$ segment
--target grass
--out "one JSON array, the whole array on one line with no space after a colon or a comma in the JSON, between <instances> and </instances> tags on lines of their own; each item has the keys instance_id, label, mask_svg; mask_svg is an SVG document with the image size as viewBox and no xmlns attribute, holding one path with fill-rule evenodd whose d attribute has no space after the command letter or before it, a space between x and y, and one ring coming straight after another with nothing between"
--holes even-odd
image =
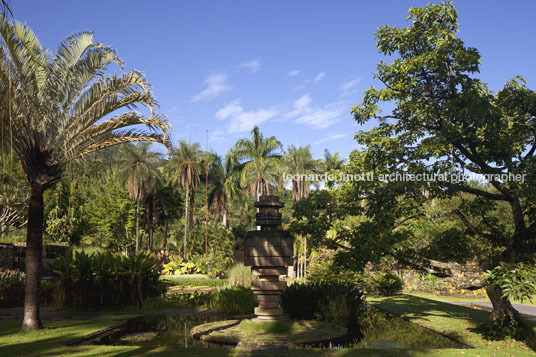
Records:
<instances>
[{"instance_id":1,"label":"grass","mask_svg":"<svg viewBox=\"0 0 536 357\"><path fill-rule=\"evenodd\" d=\"M489 320L488 312L455 305L411 295L399 295L394 297L382 298L368 297L367 301L372 305L393 314L404 317L412 322L447 335L474 347L474 349L457 350L453 349L435 350L421 351L415 355L435 354L440 353L447 356L460 354L460 352L468 356L483 356L494 355L517 356L534 356L536 349L536 329L534 324L529 325L531 336L525 341L519 341L513 338L497 341L487 339L483 334L478 332L478 326L487 324Z\"/></svg>"},{"instance_id":2,"label":"grass","mask_svg":"<svg viewBox=\"0 0 536 357\"><path fill-rule=\"evenodd\" d=\"M223 279L211 278L205 275L198 274L196 275L161 275L160 280L172 286L193 287L222 287L228 284L227 280Z\"/></svg>"},{"instance_id":3,"label":"grass","mask_svg":"<svg viewBox=\"0 0 536 357\"><path fill-rule=\"evenodd\" d=\"M470 303L477 302L488 301L490 300L486 297L475 298L471 297L465 297L447 296L434 294L430 293L412 292L407 294L409 295L434 300L448 302L465 302ZM536 295L532 295L532 301L528 300L520 301L516 300L512 300L511 302L525 305L536 306Z\"/></svg>"}]
</instances>

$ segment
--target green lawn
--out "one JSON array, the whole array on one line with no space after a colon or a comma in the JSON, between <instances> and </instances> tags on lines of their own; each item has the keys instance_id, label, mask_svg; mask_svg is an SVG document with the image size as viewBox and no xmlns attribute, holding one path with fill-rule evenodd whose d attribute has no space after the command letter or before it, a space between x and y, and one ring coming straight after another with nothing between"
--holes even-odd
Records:
<instances>
[{"instance_id":1,"label":"green lawn","mask_svg":"<svg viewBox=\"0 0 536 357\"><path fill-rule=\"evenodd\" d=\"M415 355L430 355L440 353L447 356L464 354L470 356L532 356L536 355L536 339L534 335L528 338L528 342L519 341L509 338L502 341L493 341L485 339L482 335L474 330L477 326L488 322L489 316L488 312L450 304L420 297L405 294L392 297L384 298L368 297L367 301L372 305L394 314L408 319L413 322L450 336L476 348L470 349L456 350L452 349L421 352L415 351ZM536 336L536 326L532 324L532 331Z\"/></svg>"},{"instance_id":2,"label":"green lawn","mask_svg":"<svg viewBox=\"0 0 536 357\"><path fill-rule=\"evenodd\" d=\"M447 296L428 293L417 293L412 292L406 294L418 297L422 297L428 299L440 301L451 302L466 302L468 303L484 301L488 301L490 300L486 297L475 298L471 297L463 297ZM512 303L516 303L534 306L536 306L536 295L532 296L532 301L528 300L521 301L513 300L512 299Z\"/></svg>"}]
</instances>

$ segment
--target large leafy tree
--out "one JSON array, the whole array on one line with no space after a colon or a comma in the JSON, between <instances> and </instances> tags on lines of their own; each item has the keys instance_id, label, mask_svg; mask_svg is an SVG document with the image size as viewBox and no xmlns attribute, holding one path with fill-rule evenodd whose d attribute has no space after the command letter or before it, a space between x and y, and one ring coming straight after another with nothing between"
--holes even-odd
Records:
<instances>
[{"instance_id":1,"label":"large leafy tree","mask_svg":"<svg viewBox=\"0 0 536 357\"><path fill-rule=\"evenodd\" d=\"M271 187L276 181L274 176L276 172L276 168L281 165L281 154L279 153L282 148L282 144L273 136L265 139L256 125L251 131L252 139L242 139L237 142L234 147L234 151L239 164L238 168L241 173L241 186L247 188L247 192L253 195L258 199L261 195L271 194Z\"/></svg>"},{"instance_id":2,"label":"large leafy tree","mask_svg":"<svg viewBox=\"0 0 536 357\"><path fill-rule=\"evenodd\" d=\"M43 49L33 31L27 25L11 21L2 16L0 20L0 35L3 41L0 48L0 126L11 129L2 131L20 160L31 190L28 208L25 303L23 329L37 329L41 327L39 312L40 283L42 266L43 202L43 192L60 180L67 163L100 149L121 143L138 141L167 142L167 124L161 116L153 113L148 117L133 110L138 105L153 108L157 104L151 92L150 85L139 71L133 71L120 75L105 75L107 66L114 63L122 65L113 48L95 42L92 33L83 32L72 35L62 42L56 53Z\"/></svg>"},{"instance_id":3,"label":"large leafy tree","mask_svg":"<svg viewBox=\"0 0 536 357\"><path fill-rule=\"evenodd\" d=\"M435 219L447 217L458 219L468 232L490 246L490 252L482 262L483 268L491 268L502 262L517 263L527 258L526 254L536 252L536 169L536 93L528 88L523 78L517 77L507 82L499 92L492 92L477 76L481 62L478 50L467 46L457 36L458 28L457 13L451 2L409 9L410 26L403 28L381 26L376 33L377 46L381 54L395 57L391 63L379 62L375 77L384 85L380 89L372 87L366 91L362 103L352 109L355 119L360 125L372 120L380 120L372 131L359 133L356 138L364 148L363 152L353 154L349 164L356 172L363 171L391 174L429 174L428 178L391 180L387 183L362 181L353 185L365 203L363 210L371 222L363 227L386 241L395 241L408 233L405 228L415 219L425 216ZM517 315L500 286L488 284L487 291L493 305L492 322L502 325L517 326ZM451 197L461 194L474 196L472 203L458 206L450 210L429 215L422 204L424 200L436 197ZM507 224L499 224L493 216L499 204L511 208ZM458 177L469 172L484 183L479 186ZM394 103L394 109L388 112L382 110L382 102Z\"/></svg>"},{"instance_id":4,"label":"large leafy tree","mask_svg":"<svg viewBox=\"0 0 536 357\"><path fill-rule=\"evenodd\" d=\"M183 252L184 257L186 257L187 251L187 245L188 231L193 227L193 216L191 212L191 209L193 205L195 192L200 182L200 176L203 170L203 165L199 143L190 144L189 142L184 141L180 141L178 147L175 151L172 159L170 162L170 166L175 170L176 176L179 186L185 190L185 216L184 229Z\"/></svg>"}]
</instances>

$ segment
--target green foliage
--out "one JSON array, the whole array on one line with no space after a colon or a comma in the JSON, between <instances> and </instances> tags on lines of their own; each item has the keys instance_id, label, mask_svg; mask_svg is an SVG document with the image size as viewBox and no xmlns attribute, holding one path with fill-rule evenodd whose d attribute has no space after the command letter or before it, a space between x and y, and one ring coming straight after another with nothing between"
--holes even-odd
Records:
<instances>
[{"instance_id":1,"label":"green foliage","mask_svg":"<svg viewBox=\"0 0 536 357\"><path fill-rule=\"evenodd\" d=\"M170 263L164 264L164 269L162 270L162 274L176 275L191 274L200 274L203 270L203 266L199 265L192 261L185 261L182 257L171 258Z\"/></svg>"},{"instance_id":2,"label":"green foliage","mask_svg":"<svg viewBox=\"0 0 536 357\"><path fill-rule=\"evenodd\" d=\"M203 292L194 291L190 292L184 292L166 295L166 301L169 305L169 307L178 308L192 308L209 306L213 298L213 294Z\"/></svg>"},{"instance_id":3,"label":"green foliage","mask_svg":"<svg viewBox=\"0 0 536 357\"><path fill-rule=\"evenodd\" d=\"M141 304L146 297L159 293L158 281L159 271L158 265L153 256L147 253L141 252L127 256L116 255L109 253L98 253L89 255L83 252L75 252L71 251L59 260L53 267L54 271L60 276L63 293L63 301L65 306L98 307L114 306L124 304Z\"/></svg>"},{"instance_id":4,"label":"green foliage","mask_svg":"<svg viewBox=\"0 0 536 357\"><path fill-rule=\"evenodd\" d=\"M403 288L403 282L401 278L397 275L393 273L389 272L379 272L371 275L371 287L375 293L381 296L391 296L397 294L401 292Z\"/></svg>"},{"instance_id":5,"label":"green foliage","mask_svg":"<svg viewBox=\"0 0 536 357\"><path fill-rule=\"evenodd\" d=\"M238 263L233 266L228 272L228 281L231 286L240 286L249 287L253 278L251 274L251 267L246 266L242 263Z\"/></svg>"},{"instance_id":6,"label":"green foliage","mask_svg":"<svg viewBox=\"0 0 536 357\"><path fill-rule=\"evenodd\" d=\"M323 321L344 324L350 328L357 328L359 318L365 308L365 303L364 296L360 289L354 285L350 285L333 283L295 284L288 287L281 295L281 306L285 313L289 314L292 319L317 319Z\"/></svg>"},{"instance_id":7,"label":"green foliage","mask_svg":"<svg viewBox=\"0 0 536 357\"><path fill-rule=\"evenodd\" d=\"M250 287L237 286L239 287L234 287L219 289L213 296L210 306L212 310L225 314L232 315L251 315L258 304L257 299L253 291Z\"/></svg>"},{"instance_id":8,"label":"green foliage","mask_svg":"<svg viewBox=\"0 0 536 357\"><path fill-rule=\"evenodd\" d=\"M483 279L486 283L500 288L503 293L502 297L510 300L512 299L519 300L521 303L527 299L532 302L532 297L536 292L536 267L532 264L522 263L514 264L502 263L492 269L485 272Z\"/></svg>"},{"instance_id":9,"label":"green foliage","mask_svg":"<svg viewBox=\"0 0 536 357\"><path fill-rule=\"evenodd\" d=\"M51 210L47 219L45 233L55 242L63 242L76 243L78 237L74 234L79 230L80 222L79 218L75 216L72 209L68 209L67 212L62 212L60 208L57 206Z\"/></svg>"},{"instance_id":10,"label":"green foliage","mask_svg":"<svg viewBox=\"0 0 536 357\"><path fill-rule=\"evenodd\" d=\"M362 274L336 263L333 258L336 253L335 251L326 249L320 249L319 251L311 255L310 260L309 270L307 274L307 281L313 283L335 283L360 286L361 287L365 286L365 282Z\"/></svg>"},{"instance_id":11,"label":"green foliage","mask_svg":"<svg viewBox=\"0 0 536 357\"><path fill-rule=\"evenodd\" d=\"M9 269L5 270L0 270L0 307L10 307L19 306L24 299L24 290L25 276L24 272L17 270L12 270Z\"/></svg>"},{"instance_id":12,"label":"green foliage","mask_svg":"<svg viewBox=\"0 0 536 357\"><path fill-rule=\"evenodd\" d=\"M443 289L444 288L444 284L442 279L429 273L421 273L417 275L416 279L411 282L407 288L411 291L420 292L430 292Z\"/></svg>"}]
</instances>

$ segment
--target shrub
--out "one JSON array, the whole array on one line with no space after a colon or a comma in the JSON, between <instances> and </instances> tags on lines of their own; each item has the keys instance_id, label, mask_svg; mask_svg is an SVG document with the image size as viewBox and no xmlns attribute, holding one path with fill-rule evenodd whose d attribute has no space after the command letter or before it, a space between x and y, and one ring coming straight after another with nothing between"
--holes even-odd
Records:
<instances>
[{"instance_id":1,"label":"shrub","mask_svg":"<svg viewBox=\"0 0 536 357\"><path fill-rule=\"evenodd\" d=\"M292 319L315 319L328 322L344 324L351 329L358 328L359 317L365 309L364 295L357 286L353 285L334 283L309 283L305 284L295 284L288 287L281 295L281 305L285 313L289 314Z\"/></svg>"},{"instance_id":2,"label":"shrub","mask_svg":"<svg viewBox=\"0 0 536 357\"><path fill-rule=\"evenodd\" d=\"M242 286L249 287L253 278L251 274L251 267L246 266L242 263L238 263L231 268L228 273L228 281L231 286Z\"/></svg>"},{"instance_id":3,"label":"shrub","mask_svg":"<svg viewBox=\"0 0 536 357\"><path fill-rule=\"evenodd\" d=\"M375 294L382 296L391 296L401 292L403 288L403 283L402 279L395 274L390 272L381 272L374 274L371 278L371 286Z\"/></svg>"},{"instance_id":4,"label":"shrub","mask_svg":"<svg viewBox=\"0 0 536 357\"><path fill-rule=\"evenodd\" d=\"M163 265L164 269L162 271L163 274L177 275L190 274L198 274L203 272L203 266L193 261L186 261L182 258L178 257L180 258L175 258L171 259L169 263Z\"/></svg>"},{"instance_id":5,"label":"shrub","mask_svg":"<svg viewBox=\"0 0 536 357\"><path fill-rule=\"evenodd\" d=\"M222 313L232 315L249 315L253 313L255 308L258 304L257 299L252 289L248 287L239 286L239 287L224 288L217 291L214 295L210 306L212 310Z\"/></svg>"},{"instance_id":6,"label":"shrub","mask_svg":"<svg viewBox=\"0 0 536 357\"><path fill-rule=\"evenodd\" d=\"M427 292L432 291L441 290L445 288L445 284L444 284L442 279L429 273L422 273L418 274L416 279L412 279L407 287L411 291L423 291Z\"/></svg>"},{"instance_id":7,"label":"shrub","mask_svg":"<svg viewBox=\"0 0 536 357\"><path fill-rule=\"evenodd\" d=\"M12 270L9 269L0 271L0 307L14 307L19 306L24 300L24 292L25 276L24 272L17 270Z\"/></svg>"},{"instance_id":8,"label":"shrub","mask_svg":"<svg viewBox=\"0 0 536 357\"><path fill-rule=\"evenodd\" d=\"M113 306L123 304L136 304L141 305L145 298L159 293L158 285L159 269L157 262L152 255L143 252L132 254L127 257L108 253L87 254L83 252L69 252L53 266L55 272L60 275L63 298L63 302L66 307L76 306L91 307L98 307Z\"/></svg>"},{"instance_id":9,"label":"shrub","mask_svg":"<svg viewBox=\"0 0 536 357\"><path fill-rule=\"evenodd\" d=\"M196 291L192 291L190 292L185 292L170 294L166 295L166 299L170 306L174 308L191 308L198 307L209 306L214 294Z\"/></svg>"},{"instance_id":10,"label":"shrub","mask_svg":"<svg viewBox=\"0 0 536 357\"><path fill-rule=\"evenodd\" d=\"M326 260L313 265L310 269L307 275L307 281L313 283L335 283L353 285L363 287L364 283L363 275L357 272L341 267L331 260Z\"/></svg>"}]
</instances>

